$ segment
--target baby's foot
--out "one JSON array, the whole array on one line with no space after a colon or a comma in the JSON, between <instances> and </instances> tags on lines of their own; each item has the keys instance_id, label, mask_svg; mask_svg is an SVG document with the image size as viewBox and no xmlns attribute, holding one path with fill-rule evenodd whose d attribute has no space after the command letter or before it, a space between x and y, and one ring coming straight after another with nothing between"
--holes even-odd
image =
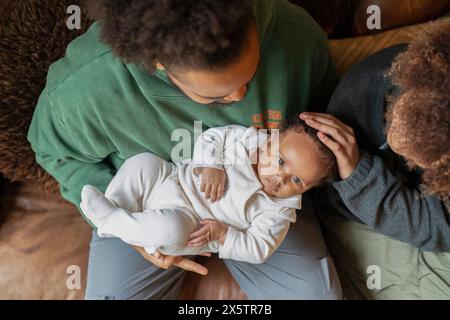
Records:
<instances>
[{"instance_id":1,"label":"baby's foot","mask_svg":"<svg viewBox=\"0 0 450 320\"><path fill-rule=\"evenodd\" d=\"M100 222L114 212L117 208L110 200L105 197L103 193L93 186L87 185L83 187L81 194L81 202L80 206L83 211L90 220L98 227L99 222Z\"/></svg>"}]
</instances>

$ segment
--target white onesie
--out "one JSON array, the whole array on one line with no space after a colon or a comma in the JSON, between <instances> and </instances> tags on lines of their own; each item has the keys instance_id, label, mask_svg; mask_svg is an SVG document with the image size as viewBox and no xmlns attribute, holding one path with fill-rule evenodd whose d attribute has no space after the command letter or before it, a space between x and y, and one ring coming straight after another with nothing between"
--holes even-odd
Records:
<instances>
[{"instance_id":1,"label":"white onesie","mask_svg":"<svg viewBox=\"0 0 450 320\"><path fill-rule=\"evenodd\" d=\"M118 237L130 244L144 247L147 252L151 254L158 250L167 255L193 255L203 252L218 252L221 259L231 259L253 263L262 263L276 250L283 240L288 230L290 222L296 222L296 210L301 208L301 195L283 199L271 197L262 191L262 186L252 167L251 161L259 147L267 143L267 135L259 133L255 127L231 126L212 128L204 132L197 140L194 146L193 158L174 164L164 160L150 153L141 153L127 159L118 171L105 192L105 196L92 186L84 186L82 193L81 209L97 228L98 235L104 237ZM199 228L198 221L204 219L216 219L229 226L224 245L215 240L203 247L188 247L187 242L190 234ZM221 199L212 204L200 190L201 171L196 168L212 167L225 170L227 178L227 187Z\"/></svg>"}]
</instances>

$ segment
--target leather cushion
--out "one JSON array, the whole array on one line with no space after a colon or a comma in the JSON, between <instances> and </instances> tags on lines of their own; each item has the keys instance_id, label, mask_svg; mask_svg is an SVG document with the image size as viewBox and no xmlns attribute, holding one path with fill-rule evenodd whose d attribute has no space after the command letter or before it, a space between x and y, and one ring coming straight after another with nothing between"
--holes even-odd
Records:
<instances>
[{"instance_id":1,"label":"leather cushion","mask_svg":"<svg viewBox=\"0 0 450 320\"><path fill-rule=\"evenodd\" d=\"M370 0L361 0L355 11L355 16L353 26L352 28L353 36L357 36L377 33L401 26L415 24L423 22L448 14L450 11L450 0ZM367 28L366 23L369 16L366 9L371 5L376 5L380 7L381 11L381 30L371 30Z\"/></svg>"},{"instance_id":2,"label":"leather cushion","mask_svg":"<svg viewBox=\"0 0 450 320\"><path fill-rule=\"evenodd\" d=\"M381 50L381 49L402 43L408 43L414 36L414 34L423 29L426 24L419 24L391 30L378 34L360 37L329 41L332 58L335 64L338 75L343 76L351 66L359 62L370 55Z\"/></svg>"}]
</instances>

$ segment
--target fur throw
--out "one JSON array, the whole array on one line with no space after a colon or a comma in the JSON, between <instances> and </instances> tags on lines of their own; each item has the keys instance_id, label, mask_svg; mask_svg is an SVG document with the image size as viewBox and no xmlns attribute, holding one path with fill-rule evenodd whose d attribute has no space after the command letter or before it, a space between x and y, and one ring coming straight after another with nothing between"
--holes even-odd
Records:
<instances>
[{"instance_id":1,"label":"fur throw","mask_svg":"<svg viewBox=\"0 0 450 320\"><path fill-rule=\"evenodd\" d=\"M87 30L91 22L84 16L82 0L12 0L0 14L0 173L12 181L28 181L41 184L47 191L55 191L58 187L57 183L35 162L34 154L26 138L33 112L40 94L45 86L47 72L50 64L64 56L65 50L69 42ZM80 5L82 14L81 23L81 30L70 30L65 24L70 15L66 11L71 4Z\"/></svg>"}]
</instances>

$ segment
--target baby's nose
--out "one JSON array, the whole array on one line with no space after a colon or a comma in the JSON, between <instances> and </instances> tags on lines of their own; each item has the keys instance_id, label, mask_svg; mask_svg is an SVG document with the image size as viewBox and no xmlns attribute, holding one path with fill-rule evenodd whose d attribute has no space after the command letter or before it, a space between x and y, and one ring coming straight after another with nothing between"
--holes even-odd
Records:
<instances>
[{"instance_id":1,"label":"baby's nose","mask_svg":"<svg viewBox=\"0 0 450 320\"><path fill-rule=\"evenodd\" d=\"M277 177L276 182L278 186L286 184L288 178L287 175L283 174L281 174L277 175Z\"/></svg>"}]
</instances>

